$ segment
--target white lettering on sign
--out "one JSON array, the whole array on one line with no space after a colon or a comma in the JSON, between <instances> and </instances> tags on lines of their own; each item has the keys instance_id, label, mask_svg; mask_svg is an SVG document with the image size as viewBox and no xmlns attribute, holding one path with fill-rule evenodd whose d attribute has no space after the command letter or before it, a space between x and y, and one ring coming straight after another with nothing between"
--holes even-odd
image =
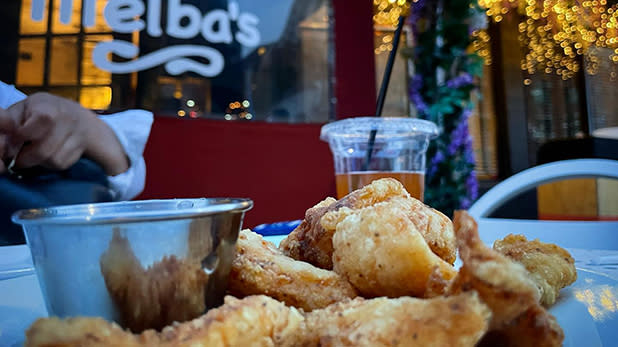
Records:
<instances>
[{"instance_id":1,"label":"white lettering on sign","mask_svg":"<svg viewBox=\"0 0 618 347\"><path fill-rule=\"evenodd\" d=\"M191 39L201 34L207 42L231 44L235 40L245 47L256 47L260 41L260 33L257 27L259 20L254 14L240 11L238 3L234 1L229 2L227 11L222 9L216 9L203 14L194 5L182 3L182 0L167 0L167 27L161 27L161 0L147 0L147 7L142 0L108 0L103 13L105 21L114 32L123 33L139 32L145 29L147 34L153 37L161 37L164 31L168 36L180 39ZM139 57L139 48L132 43L119 40L99 42L93 51L92 58L95 65L101 69L115 73L129 73L163 65L168 73L175 75L190 71L206 77L214 77L221 73L225 66L224 57L219 51L211 47L199 45L178 45L166 47ZM96 0L83 0L83 26L94 27L96 19ZM60 0L60 21L65 24L70 23L73 10L73 0ZM31 17L33 21L43 21L46 0L32 0ZM124 62L111 61L111 54L132 60ZM199 57L207 60L207 64L191 59L191 57ZM235 21L237 25L238 31L233 34L232 25Z\"/></svg>"},{"instance_id":2,"label":"white lettering on sign","mask_svg":"<svg viewBox=\"0 0 618 347\"><path fill-rule=\"evenodd\" d=\"M140 31L144 29L145 25L144 21L135 18L143 15L145 8L143 2L136 0L109 0L103 12L106 22L115 32L124 33L131 33L134 31Z\"/></svg>"},{"instance_id":3,"label":"white lettering on sign","mask_svg":"<svg viewBox=\"0 0 618 347\"><path fill-rule=\"evenodd\" d=\"M173 75L177 75L191 70L204 76L215 76L223 70L224 64L224 59L221 53L215 49L207 46L185 45L179 45L167 47L157 51L145 55L137 59L126 62L115 62L107 60L108 53L112 53L127 59L135 58L139 52L139 48L131 43L119 40L100 42L94 49L93 54L93 60L96 66L102 69L115 73L129 73L135 71L139 71L163 64L168 72ZM198 56L208 59L209 64L202 64L185 57Z\"/></svg>"},{"instance_id":4,"label":"white lettering on sign","mask_svg":"<svg viewBox=\"0 0 618 347\"><path fill-rule=\"evenodd\" d=\"M208 40L212 42L223 43L232 43L233 41L228 13L222 10L215 10L208 13L204 18L202 24L202 28L201 32L203 37L208 38ZM217 25L217 30L214 29Z\"/></svg>"},{"instance_id":5,"label":"white lettering on sign","mask_svg":"<svg viewBox=\"0 0 618 347\"><path fill-rule=\"evenodd\" d=\"M151 0L148 2L149 6L147 17L147 32L149 36L155 37L159 37L162 35L161 20L161 4L160 0Z\"/></svg>"},{"instance_id":6,"label":"white lettering on sign","mask_svg":"<svg viewBox=\"0 0 618 347\"><path fill-rule=\"evenodd\" d=\"M177 38L186 38L184 39L192 38L198 35L200 29L201 13L195 6L188 4L183 4L178 0L168 0L168 8L167 25L166 33L171 36ZM187 18L188 24L184 26L180 25L183 18Z\"/></svg>"}]
</instances>

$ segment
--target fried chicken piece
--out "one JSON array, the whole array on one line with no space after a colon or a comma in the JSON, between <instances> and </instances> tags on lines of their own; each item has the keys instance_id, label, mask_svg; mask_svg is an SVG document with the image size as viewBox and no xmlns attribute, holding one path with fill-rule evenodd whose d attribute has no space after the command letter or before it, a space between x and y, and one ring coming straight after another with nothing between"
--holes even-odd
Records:
<instances>
[{"instance_id":1,"label":"fried chicken piece","mask_svg":"<svg viewBox=\"0 0 618 347\"><path fill-rule=\"evenodd\" d=\"M413 222L421 233L432 251L441 258L450 264L454 264L457 255L456 240L452 222L448 217L439 211L428 206L416 199L410 198L411 202L417 207L408 212L409 217ZM426 217L428 221L425 228L421 222L423 219L422 215Z\"/></svg>"},{"instance_id":2,"label":"fried chicken piece","mask_svg":"<svg viewBox=\"0 0 618 347\"><path fill-rule=\"evenodd\" d=\"M107 251L100 257L100 267L106 286L111 297L121 315L122 325L137 333L147 329L160 329L175 321L185 321L201 316L205 310L204 290L208 280L208 275L203 271L199 263L191 262L173 256L165 257L148 268L144 269L135 255L127 239L115 231Z\"/></svg>"},{"instance_id":3,"label":"fried chicken piece","mask_svg":"<svg viewBox=\"0 0 618 347\"><path fill-rule=\"evenodd\" d=\"M26 337L23 347L80 347L90 346L94 347L113 346L133 347L140 346L155 345L156 335L150 330L145 332L141 335L134 335L128 331L123 330L120 326L116 324L97 317L79 317L63 319L55 317L41 318L35 321L25 333Z\"/></svg>"},{"instance_id":4,"label":"fried chicken piece","mask_svg":"<svg viewBox=\"0 0 618 347\"><path fill-rule=\"evenodd\" d=\"M491 325L492 330L499 328L512 321L531 307L538 303L539 293L525 268L520 264L513 261L483 244L478 234L478 227L473 218L464 211L455 211L454 225L459 251L463 264L458 274L449 289L448 294L453 294L469 290L474 290L478 292L481 298L491 309L493 314Z\"/></svg>"},{"instance_id":5,"label":"fried chicken piece","mask_svg":"<svg viewBox=\"0 0 618 347\"><path fill-rule=\"evenodd\" d=\"M423 297L426 298L432 298L438 296L445 296L450 289L451 282L455 279L452 278L447 280L443 277L439 267L435 265L427 280Z\"/></svg>"},{"instance_id":6,"label":"fried chicken piece","mask_svg":"<svg viewBox=\"0 0 618 347\"><path fill-rule=\"evenodd\" d=\"M231 295L242 297L247 295L264 294L284 302L289 305L308 311L325 307L333 303L357 296L356 290L342 277L334 272L318 268L306 262L298 261L286 256L271 243L264 240L260 235L248 230L241 230L236 246L236 255L233 261L228 283L228 290Z\"/></svg>"},{"instance_id":7,"label":"fried chicken piece","mask_svg":"<svg viewBox=\"0 0 618 347\"><path fill-rule=\"evenodd\" d=\"M456 255L455 239L451 220L438 211L431 208L411 197L400 182L391 178L378 179L363 188L354 191L338 201L332 198L328 198L306 211L305 218L299 226L282 241L280 247L285 254L295 259L305 261L324 269L332 269L333 265L332 258L333 249L332 238L338 223L345 218L345 214L330 213L339 210L344 207L350 210L358 210L395 197L402 197L410 199L409 210L405 212L426 240L433 252L451 264L455 261Z\"/></svg>"},{"instance_id":8,"label":"fried chicken piece","mask_svg":"<svg viewBox=\"0 0 618 347\"><path fill-rule=\"evenodd\" d=\"M295 259L305 261L321 268L330 270L333 266L332 259L333 248L332 243L332 236L335 231L334 227L325 229L319 220L328 212L335 211L342 207L347 207L351 209L357 209L372 205L378 202L386 200L394 196L408 196L408 193L399 181L392 179L379 179L360 189L354 191L338 201L332 198L328 198L306 211L304 219L298 227L290 233L286 239L282 240L280 248L285 254Z\"/></svg>"},{"instance_id":9,"label":"fried chicken piece","mask_svg":"<svg viewBox=\"0 0 618 347\"><path fill-rule=\"evenodd\" d=\"M322 310L316 310L306 315L308 334L304 345L311 346L475 346L487 330L491 314L489 308L480 301L476 292L468 292L457 296L422 299L404 297L395 299L379 298L365 300L360 298L332 305Z\"/></svg>"},{"instance_id":10,"label":"fried chicken piece","mask_svg":"<svg viewBox=\"0 0 618 347\"><path fill-rule=\"evenodd\" d=\"M328 233L320 224L321 217L328 211L338 208L337 204L337 200L331 197L329 197L308 209L305 213L305 217L301 223L284 239L279 243L279 249L286 255L294 259L307 262L318 267L329 270L332 270L332 261L330 256L332 255L332 234Z\"/></svg>"},{"instance_id":11,"label":"fried chicken piece","mask_svg":"<svg viewBox=\"0 0 618 347\"><path fill-rule=\"evenodd\" d=\"M530 346L543 347L558 347L563 345L564 333L562 329L554 317L545 310L539 303L530 308L514 320L497 330L492 331L485 335L479 344L479 347L489 347L493 346L512 347L526 347Z\"/></svg>"},{"instance_id":12,"label":"fried chicken piece","mask_svg":"<svg viewBox=\"0 0 618 347\"><path fill-rule=\"evenodd\" d=\"M397 199L401 207L398 212L409 219L424 239L433 253L452 265L456 258L455 234L450 219L438 211L429 207L418 200L409 196L395 196L384 201ZM321 218L321 226L327 230L335 230L338 224L349 215L354 213L360 209L351 209L347 207L342 207L337 210L328 212Z\"/></svg>"},{"instance_id":13,"label":"fried chicken piece","mask_svg":"<svg viewBox=\"0 0 618 347\"><path fill-rule=\"evenodd\" d=\"M124 330L114 323L108 322L100 318L71 318L63 320L56 318L45 318L37 320L26 332L25 347L78 346L114 346L133 347L156 346L207 346L211 347L238 346L293 346L305 336L304 318L300 312L266 296L251 296L241 300L231 297L226 297L224 305L207 313L201 317L185 323L176 323L163 329L160 333L150 329L137 336Z\"/></svg>"},{"instance_id":14,"label":"fried chicken piece","mask_svg":"<svg viewBox=\"0 0 618 347\"><path fill-rule=\"evenodd\" d=\"M257 295L239 299L230 296L226 296L224 305L217 309L212 309L204 316L188 324L179 324L163 329L159 336L162 346L282 346L295 346L297 341L306 335L303 315L296 309L267 296Z\"/></svg>"},{"instance_id":15,"label":"fried chicken piece","mask_svg":"<svg viewBox=\"0 0 618 347\"><path fill-rule=\"evenodd\" d=\"M337 225L333 240L334 254L333 252L334 271L342 275L365 297L386 296L390 297L409 296L424 297L428 280L436 266L441 277L447 280L452 279L457 273L453 266L442 259L432 252L422 235L407 215L410 199L403 197L394 197L389 200L355 211L345 208L339 211L347 215Z\"/></svg>"},{"instance_id":16,"label":"fried chicken piece","mask_svg":"<svg viewBox=\"0 0 618 347\"><path fill-rule=\"evenodd\" d=\"M493 246L495 250L513 260L520 263L530 272L530 276L537 286L541 296L541 304L548 306L553 305L557 299L561 289L573 283L577 278L577 274L572 256L564 249L554 244L545 243L538 240L529 241L522 235L511 235L506 236L503 240L496 241Z\"/></svg>"}]
</instances>

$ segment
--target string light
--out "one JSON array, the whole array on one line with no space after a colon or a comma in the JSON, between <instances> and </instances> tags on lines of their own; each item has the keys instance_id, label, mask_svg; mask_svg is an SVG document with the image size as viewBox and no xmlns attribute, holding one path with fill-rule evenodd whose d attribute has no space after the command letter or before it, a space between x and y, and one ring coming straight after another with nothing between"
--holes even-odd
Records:
<instances>
[{"instance_id":1,"label":"string light","mask_svg":"<svg viewBox=\"0 0 618 347\"><path fill-rule=\"evenodd\" d=\"M374 24L381 26L396 26L398 22L398 18L403 14L406 15L410 9L409 1L405 0L373 0L374 10L374 14L373 18Z\"/></svg>"},{"instance_id":2,"label":"string light","mask_svg":"<svg viewBox=\"0 0 618 347\"><path fill-rule=\"evenodd\" d=\"M522 18L518 26L519 40L526 53L521 62L521 68L530 74L540 71L547 73L556 73L564 79L572 78L582 67L577 55L585 55L584 66L588 74L595 74L601 62L597 56L598 48L606 48L612 50L609 59L614 62L618 62L618 4L608 5L607 0L586 0L582 1L568 0L479 0L479 4L495 22L501 21L504 15L515 10ZM479 55L487 59L488 54L486 50L487 42L483 40L485 34L476 32L474 47Z\"/></svg>"},{"instance_id":3,"label":"string light","mask_svg":"<svg viewBox=\"0 0 618 347\"><path fill-rule=\"evenodd\" d=\"M408 0L373 0L374 12L373 21L376 26L383 27L396 27L400 16L409 14L410 8L410 4ZM381 39L380 44L374 49L374 53L378 55L383 53L388 54L393 48L392 42L393 38L393 34L388 32L380 32L376 31L376 35L384 35Z\"/></svg>"},{"instance_id":4,"label":"string light","mask_svg":"<svg viewBox=\"0 0 618 347\"><path fill-rule=\"evenodd\" d=\"M477 30L472 33L473 40L472 43L472 48L483 60L486 65L491 65L492 61L491 56L490 37L486 30Z\"/></svg>"},{"instance_id":5,"label":"string light","mask_svg":"<svg viewBox=\"0 0 618 347\"><path fill-rule=\"evenodd\" d=\"M558 74L564 79L572 78L580 69L585 68L589 74L595 74L601 62L596 48L606 48L610 50L609 60L618 64L618 4L611 0L610 4L605 0L478 0L478 4L494 22L501 22L508 13L516 12L521 18L518 28L518 39L525 52L519 67L530 75L538 71ZM410 11L410 2L403 0L373 0L374 10L374 24L382 26L396 26L400 14ZM479 30L472 33L474 41L471 47L487 64L491 64L490 37L486 30ZM389 51L390 36L386 35L375 49L376 54ZM583 68L578 56L585 55Z\"/></svg>"}]
</instances>

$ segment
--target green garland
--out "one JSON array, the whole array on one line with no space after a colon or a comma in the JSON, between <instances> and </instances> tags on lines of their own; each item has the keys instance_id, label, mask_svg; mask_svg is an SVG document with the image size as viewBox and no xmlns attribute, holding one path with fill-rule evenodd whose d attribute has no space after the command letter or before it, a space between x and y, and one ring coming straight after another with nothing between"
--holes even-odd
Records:
<instances>
[{"instance_id":1,"label":"green garland","mask_svg":"<svg viewBox=\"0 0 618 347\"><path fill-rule=\"evenodd\" d=\"M471 100L471 94L477 87L478 80L482 73L482 59L475 53L468 51L472 43L471 33L484 23L485 15L475 0L452 0L432 1L421 0L412 3L410 16L408 22L414 37L415 44L403 52L414 62L415 72L410 84L410 99L416 109L418 117L435 122L441 130L441 135L429 144L425 199L426 203L448 215L452 215L454 209L468 209L478 194L478 184L474 168L475 164L472 143L468 130L468 119L474 106Z\"/></svg>"}]
</instances>

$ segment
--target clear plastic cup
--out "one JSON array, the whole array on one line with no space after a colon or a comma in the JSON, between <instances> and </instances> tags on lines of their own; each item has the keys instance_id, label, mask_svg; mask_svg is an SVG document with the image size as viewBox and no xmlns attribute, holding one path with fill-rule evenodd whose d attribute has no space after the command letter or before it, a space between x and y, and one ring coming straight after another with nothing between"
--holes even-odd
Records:
<instances>
[{"instance_id":1,"label":"clear plastic cup","mask_svg":"<svg viewBox=\"0 0 618 347\"><path fill-rule=\"evenodd\" d=\"M411 195L422 201L424 196L424 184L426 153L430 139L438 136L438 127L432 122L413 118L393 117L355 117L334 122L324 125L321 130L320 138L329 143L334 158L337 192L339 198L380 178L390 177L399 180L405 187ZM376 132L370 157L368 156L372 131Z\"/></svg>"}]
</instances>

